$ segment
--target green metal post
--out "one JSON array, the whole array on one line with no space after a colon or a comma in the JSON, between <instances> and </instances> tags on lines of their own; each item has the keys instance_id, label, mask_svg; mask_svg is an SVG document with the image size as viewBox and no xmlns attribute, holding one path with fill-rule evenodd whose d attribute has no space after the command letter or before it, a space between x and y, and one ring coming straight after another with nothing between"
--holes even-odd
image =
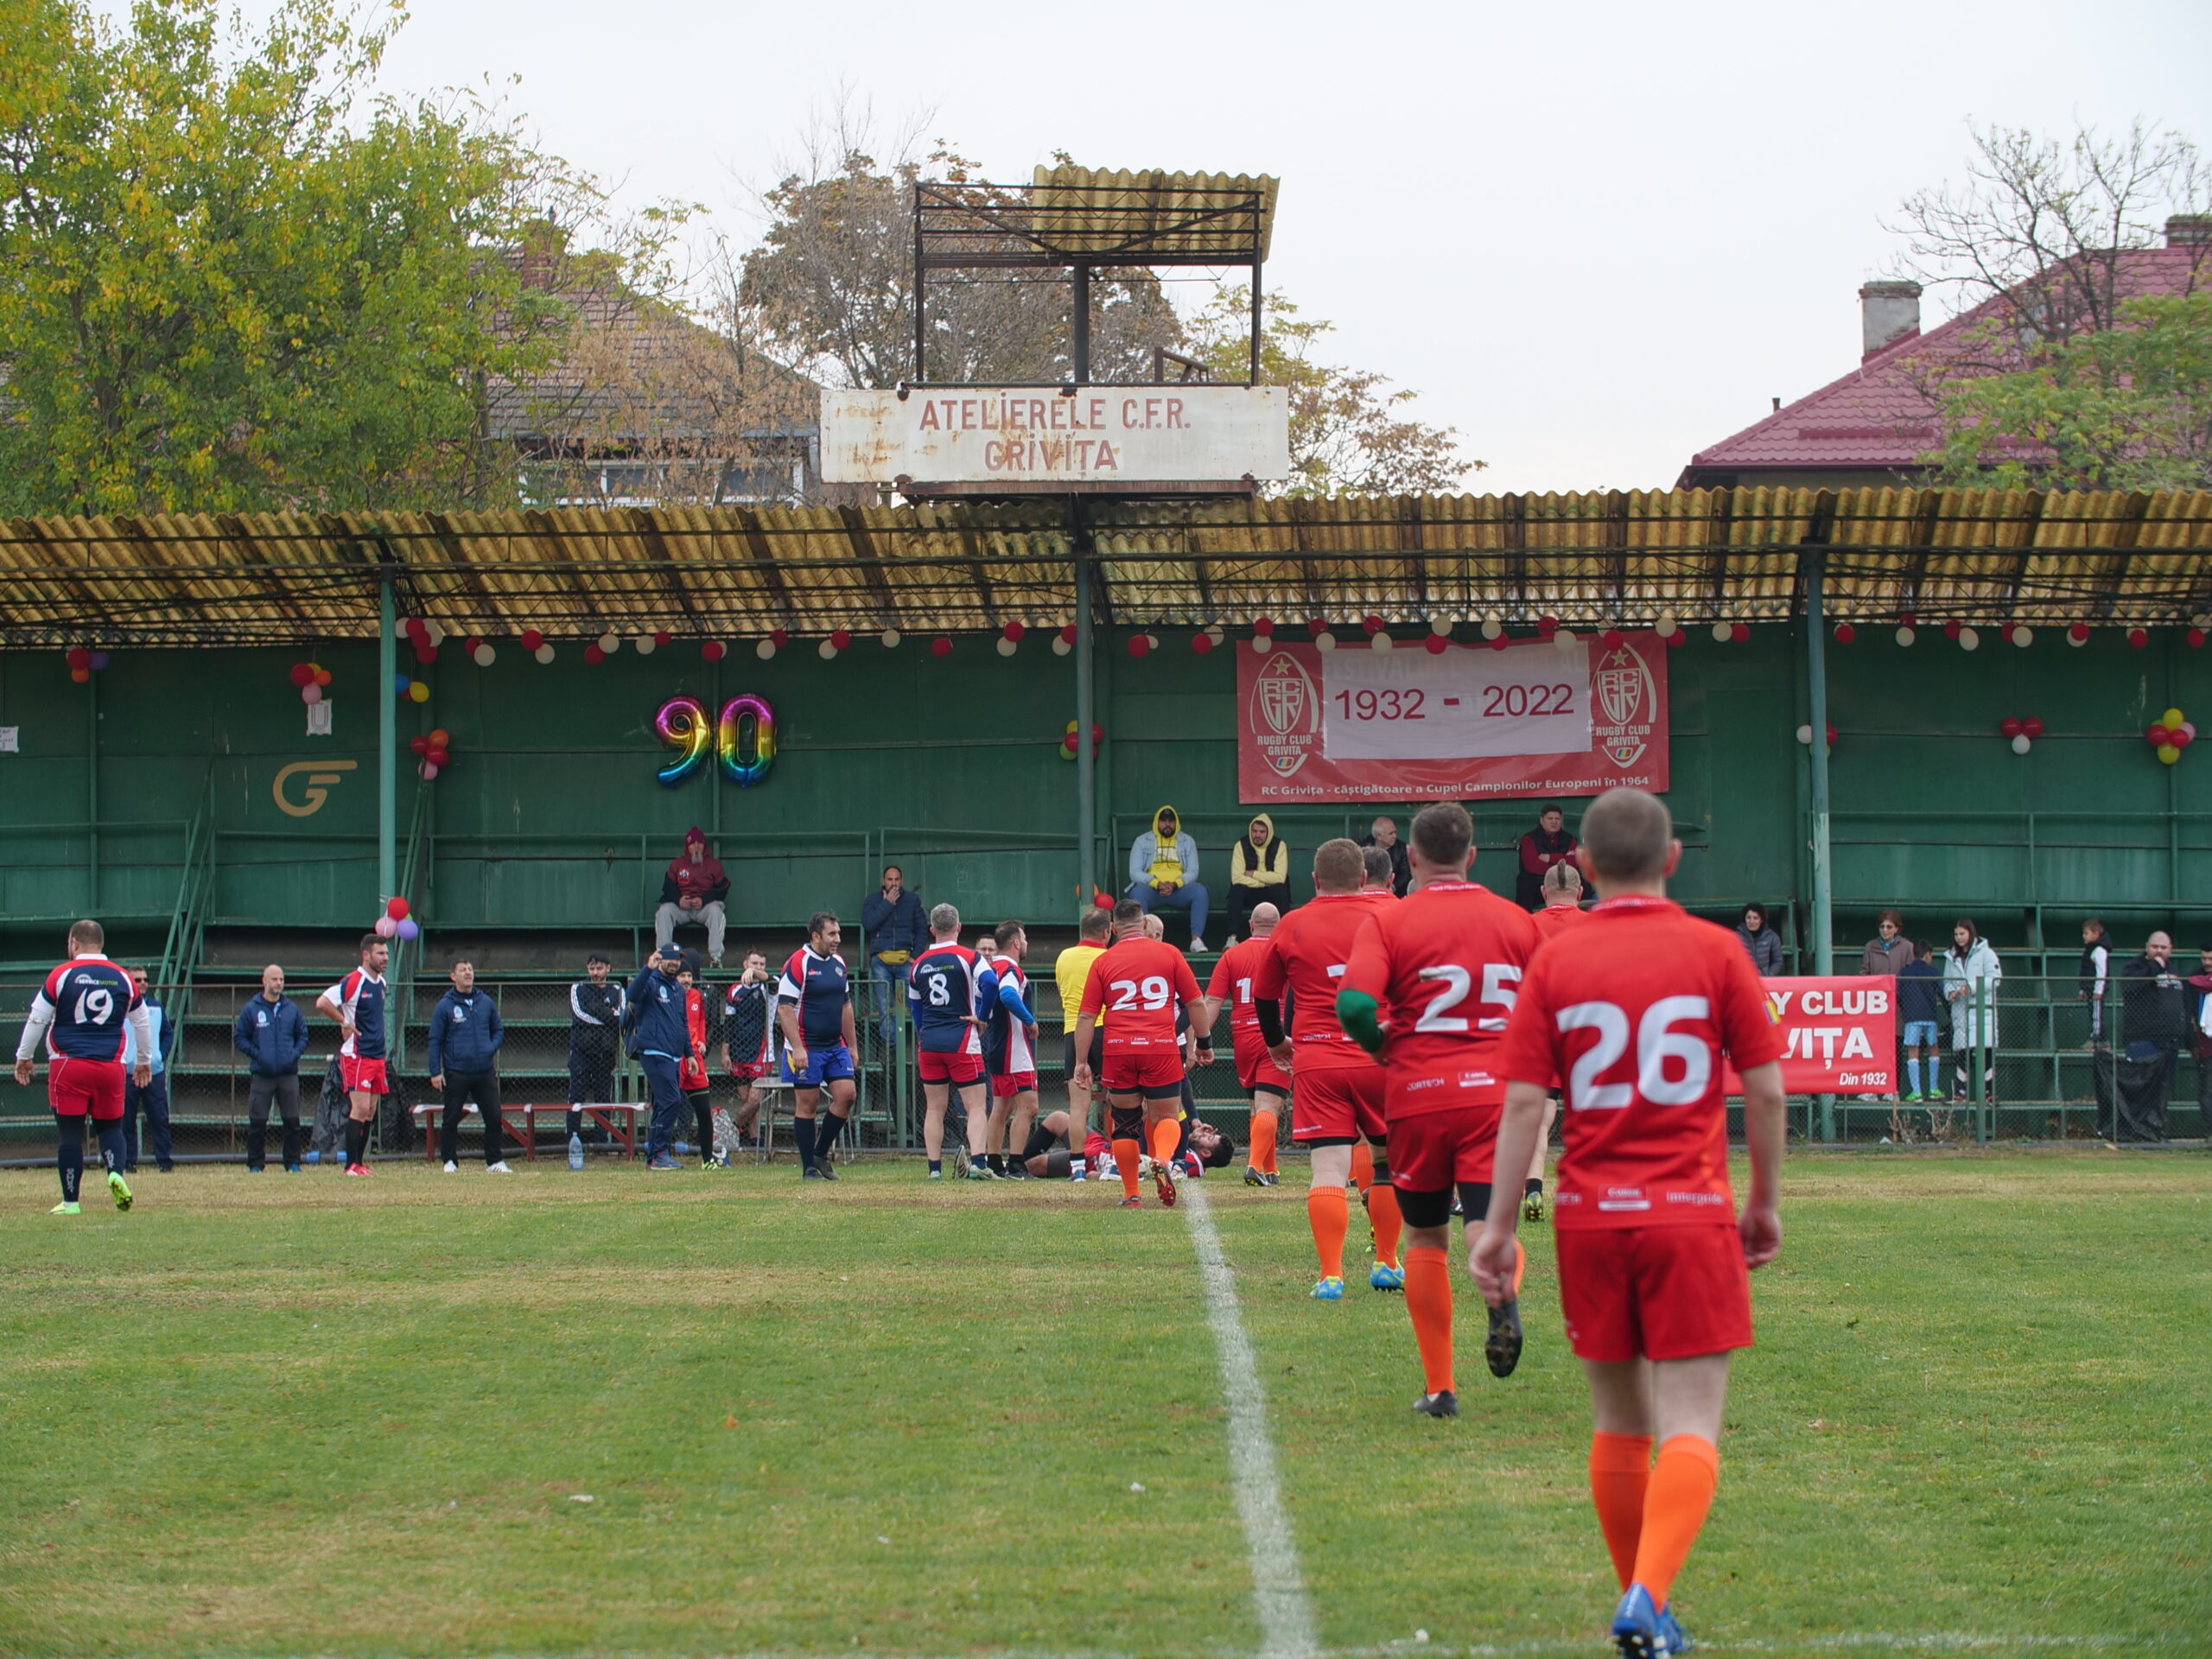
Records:
<instances>
[{"instance_id":1,"label":"green metal post","mask_svg":"<svg viewBox=\"0 0 2212 1659\"><path fill-rule=\"evenodd\" d=\"M1078 505L1073 550L1075 583L1075 644L1077 730L1077 902L1079 908L1090 903L1096 874L1096 753L1094 741L1095 703L1095 645L1092 630L1091 571L1086 529L1083 524Z\"/></svg>"},{"instance_id":2,"label":"green metal post","mask_svg":"<svg viewBox=\"0 0 2212 1659\"><path fill-rule=\"evenodd\" d=\"M1823 603L1824 555L1816 549L1807 552L1807 667L1809 730L1810 829L1812 869L1811 942L1814 975L1826 975L1833 971L1833 936L1830 811ZM1834 1141L1834 1096L1821 1096L1821 1135L1824 1141Z\"/></svg>"},{"instance_id":3,"label":"green metal post","mask_svg":"<svg viewBox=\"0 0 2212 1659\"><path fill-rule=\"evenodd\" d=\"M397 671L395 637L395 599L391 567L387 564L380 569L378 690L381 707L378 737L378 876L379 899L390 897L397 892L397 699L393 691Z\"/></svg>"},{"instance_id":4,"label":"green metal post","mask_svg":"<svg viewBox=\"0 0 2212 1659\"><path fill-rule=\"evenodd\" d=\"M97 690L99 678L96 673L86 675L87 739L87 887L86 916L96 915L99 906L99 716Z\"/></svg>"}]
</instances>

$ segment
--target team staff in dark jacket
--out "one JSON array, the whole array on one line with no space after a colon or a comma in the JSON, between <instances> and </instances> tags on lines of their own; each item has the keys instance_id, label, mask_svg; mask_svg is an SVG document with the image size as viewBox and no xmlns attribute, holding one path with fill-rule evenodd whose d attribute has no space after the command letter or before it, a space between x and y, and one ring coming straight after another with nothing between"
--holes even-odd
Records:
<instances>
[{"instance_id":1,"label":"team staff in dark jacket","mask_svg":"<svg viewBox=\"0 0 2212 1659\"><path fill-rule=\"evenodd\" d=\"M864 899L861 915L870 977L887 987L880 995L878 1029L887 1048L892 1037L894 1004L904 1003L911 958L929 946L930 937L918 893L905 887L901 868L892 864L883 869L879 893Z\"/></svg>"},{"instance_id":2,"label":"team staff in dark jacket","mask_svg":"<svg viewBox=\"0 0 2212 1659\"><path fill-rule=\"evenodd\" d=\"M2116 1071L2114 1140L2124 1141L2164 1141L2170 1091L2179 1050L2190 1042L2191 1031L2185 983L2171 963L2172 946L2170 936L2161 930L2150 933L2143 954L2124 964L2120 973L2121 1057Z\"/></svg>"},{"instance_id":3,"label":"team staff in dark jacket","mask_svg":"<svg viewBox=\"0 0 2212 1659\"><path fill-rule=\"evenodd\" d=\"M623 1027L629 1039L629 1052L639 1060L648 1089L652 1111L646 1151L648 1169L671 1170L679 1167L671 1154L675 1129L685 1103L681 1078L681 1065L691 1046L685 990L678 980L683 966L680 955L655 950L627 989Z\"/></svg>"},{"instance_id":4,"label":"team staff in dark jacket","mask_svg":"<svg viewBox=\"0 0 2212 1659\"><path fill-rule=\"evenodd\" d=\"M431 1083L442 1095L442 1151L446 1173L456 1172L459 1127L465 1105L472 1101L478 1106L484 1127L484 1157L488 1173L511 1173L502 1155L503 1124L496 1058L505 1033L496 1004L487 993L475 989L473 963L463 957L454 961L451 969L452 988L439 999L429 1022L427 1057Z\"/></svg>"},{"instance_id":5,"label":"team staff in dark jacket","mask_svg":"<svg viewBox=\"0 0 2212 1659\"><path fill-rule=\"evenodd\" d=\"M587 978L570 984L569 998L571 1022L568 1063L569 1084L567 1128L572 1165L582 1154L582 1105L608 1103L613 1099L613 1073L626 1001L622 986L610 980L611 960L602 952L594 951L587 957Z\"/></svg>"},{"instance_id":6,"label":"team staff in dark jacket","mask_svg":"<svg viewBox=\"0 0 2212 1659\"><path fill-rule=\"evenodd\" d=\"M271 963L264 969L260 991L241 1011L233 1027L233 1046L249 1059L247 1168L256 1173L264 1169L267 1123L273 1102L281 1120L283 1166L288 1173L298 1173L302 1157L299 1067L308 1041L305 1018L297 1005L284 996L285 976L282 967Z\"/></svg>"}]
</instances>

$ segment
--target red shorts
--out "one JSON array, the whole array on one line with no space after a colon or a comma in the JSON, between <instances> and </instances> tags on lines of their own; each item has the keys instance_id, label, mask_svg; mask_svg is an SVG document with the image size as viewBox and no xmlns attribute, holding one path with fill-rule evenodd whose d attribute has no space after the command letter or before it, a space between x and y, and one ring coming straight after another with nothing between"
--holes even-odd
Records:
<instances>
[{"instance_id":1,"label":"red shorts","mask_svg":"<svg viewBox=\"0 0 2212 1659\"><path fill-rule=\"evenodd\" d=\"M1179 1052L1171 1046L1157 1049L1116 1052L1109 1049L1105 1055L1101 1081L1109 1093L1122 1094L1141 1092L1158 1099L1178 1094L1185 1076Z\"/></svg>"},{"instance_id":2,"label":"red shorts","mask_svg":"<svg viewBox=\"0 0 2212 1659\"><path fill-rule=\"evenodd\" d=\"M1568 1341L1578 1357L1605 1363L1633 1359L1674 1360L1749 1347L1753 1342L1747 1267L1739 1235L1732 1226L1694 1224L1639 1227L1563 1228L1554 1230L1561 1301Z\"/></svg>"},{"instance_id":3,"label":"red shorts","mask_svg":"<svg viewBox=\"0 0 2212 1659\"><path fill-rule=\"evenodd\" d=\"M728 1074L733 1080L741 1083L753 1082L769 1074L770 1065L765 1061L734 1063L728 1070Z\"/></svg>"},{"instance_id":4,"label":"red shorts","mask_svg":"<svg viewBox=\"0 0 2212 1659\"><path fill-rule=\"evenodd\" d=\"M993 1097L1009 1099L1022 1094L1035 1092L1038 1088L1037 1075L1033 1070L1011 1073L994 1073L989 1076L990 1093Z\"/></svg>"},{"instance_id":5,"label":"red shorts","mask_svg":"<svg viewBox=\"0 0 2212 1659\"><path fill-rule=\"evenodd\" d=\"M918 1056L919 1077L924 1083L939 1083L964 1085L981 1080L984 1074L982 1057L979 1054L965 1052L939 1052L924 1050Z\"/></svg>"},{"instance_id":6,"label":"red shorts","mask_svg":"<svg viewBox=\"0 0 2212 1659\"><path fill-rule=\"evenodd\" d=\"M50 1109L60 1116L90 1116L97 1121L118 1121L124 1116L125 1068L121 1062L58 1056L49 1060L48 1091Z\"/></svg>"},{"instance_id":7,"label":"red shorts","mask_svg":"<svg viewBox=\"0 0 2212 1659\"><path fill-rule=\"evenodd\" d=\"M382 1058L370 1058L342 1055L340 1058L341 1079L346 1093L367 1092L378 1096L389 1092L385 1060Z\"/></svg>"},{"instance_id":8,"label":"red shorts","mask_svg":"<svg viewBox=\"0 0 2212 1659\"><path fill-rule=\"evenodd\" d=\"M1234 1044L1235 1065L1241 1090L1247 1097L1265 1088L1287 1099L1292 1089L1290 1077L1277 1065L1255 1032L1249 1039L1241 1033L1236 1035Z\"/></svg>"},{"instance_id":9,"label":"red shorts","mask_svg":"<svg viewBox=\"0 0 2212 1659\"><path fill-rule=\"evenodd\" d=\"M1391 1181L1395 1187L1409 1192L1439 1193L1459 1185L1491 1183L1501 1106L1493 1103L1486 1108L1422 1113L1393 1119L1389 1124L1389 1153Z\"/></svg>"},{"instance_id":10,"label":"red shorts","mask_svg":"<svg viewBox=\"0 0 2212 1659\"><path fill-rule=\"evenodd\" d=\"M1294 1141L1300 1144L1317 1140L1351 1141L1361 1137L1380 1144L1387 1135L1383 1109L1384 1075L1380 1067L1338 1067L1320 1070L1299 1070L1293 1074Z\"/></svg>"}]
</instances>

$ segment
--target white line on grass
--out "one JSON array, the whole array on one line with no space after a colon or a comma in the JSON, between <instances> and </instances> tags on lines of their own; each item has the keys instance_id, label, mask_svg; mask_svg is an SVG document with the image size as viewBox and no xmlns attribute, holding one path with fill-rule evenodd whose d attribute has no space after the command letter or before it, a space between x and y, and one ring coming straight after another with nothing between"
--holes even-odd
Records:
<instances>
[{"instance_id":1,"label":"white line on grass","mask_svg":"<svg viewBox=\"0 0 2212 1659\"><path fill-rule=\"evenodd\" d=\"M1284 1506L1266 1418L1266 1397L1239 1313L1235 1281L1204 1192L1194 1181L1184 1185L1185 1211L1201 1274L1209 1319L1216 1340L1223 1388L1229 1408L1228 1433L1233 1495L1247 1540L1256 1613L1262 1630L1261 1659L1309 1659L1319 1650L1313 1611Z\"/></svg>"}]
</instances>

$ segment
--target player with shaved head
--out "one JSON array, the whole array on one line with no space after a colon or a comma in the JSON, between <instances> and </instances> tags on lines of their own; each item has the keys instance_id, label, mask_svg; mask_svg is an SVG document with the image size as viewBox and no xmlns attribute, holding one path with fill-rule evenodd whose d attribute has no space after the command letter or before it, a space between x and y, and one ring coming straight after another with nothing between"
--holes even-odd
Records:
<instances>
[{"instance_id":1,"label":"player with shaved head","mask_svg":"<svg viewBox=\"0 0 2212 1659\"><path fill-rule=\"evenodd\" d=\"M1274 903L1262 900L1250 911L1249 936L1223 952L1206 986L1208 1007L1217 1018L1224 1006L1229 1011L1235 1065L1240 1088L1251 1105L1250 1158L1243 1176L1246 1185L1268 1186L1277 1185L1277 1144L1281 1114L1289 1103L1291 1079L1272 1058L1258 1028L1253 988L1262 964L1271 953L1270 938L1281 918Z\"/></svg>"}]
</instances>

